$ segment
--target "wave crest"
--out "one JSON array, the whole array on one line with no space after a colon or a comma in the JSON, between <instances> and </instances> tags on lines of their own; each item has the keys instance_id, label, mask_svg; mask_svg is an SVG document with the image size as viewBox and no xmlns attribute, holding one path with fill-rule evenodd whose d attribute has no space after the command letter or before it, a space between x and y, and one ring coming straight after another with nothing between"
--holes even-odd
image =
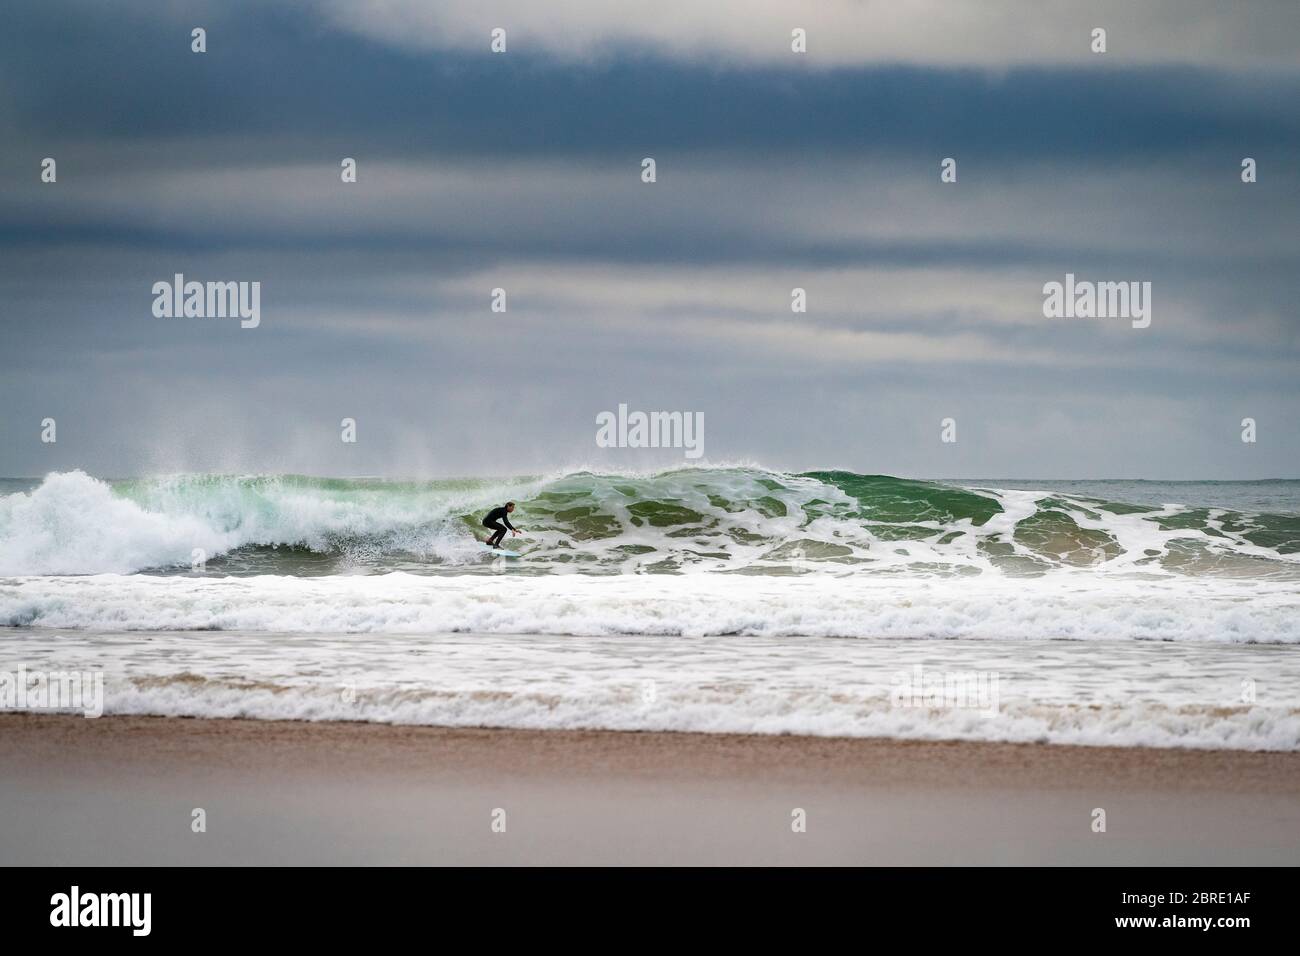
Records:
<instances>
[{"instance_id":1,"label":"wave crest","mask_svg":"<svg viewBox=\"0 0 1300 956\"><path fill-rule=\"evenodd\" d=\"M727 573L800 576L806 574L900 574L947 577L991 573L1027 577L1080 569L1133 573L1300 579L1300 517L1170 505L1144 506L1056 492L970 487L830 470L789 475L754 467L696 467L650 475L571 473L548 478L407 481L270 476L190 475L108 482L77 472L50 475L35 488L0 497L0 575L40 575L188 571L197 556L207 560L202 573L215 575L282 574L302 576L351 572L494 573L476 539L482 514L509 498L519 503L515 519L528 535L511 543L522 553L511 574Z\"/></svg>"}]
</instances>

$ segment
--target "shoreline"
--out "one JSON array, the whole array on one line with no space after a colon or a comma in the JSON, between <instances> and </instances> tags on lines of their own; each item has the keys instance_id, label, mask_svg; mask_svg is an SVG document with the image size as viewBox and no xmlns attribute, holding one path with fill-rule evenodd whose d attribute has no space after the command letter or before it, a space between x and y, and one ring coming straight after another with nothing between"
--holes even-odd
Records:
<instances>
[{"instance_id":1,"label":"shoreline","mask_svg":"<svg viewBox=\"0 0 1300 956\"><path fill-rule=\"evenodd\" d=\"M0 714L0 761L7 781L0 795L0 858L12 864L219 864L258 863L639 864L1240 864L1285 865L1300 857L1300 753L644 731L504 730L362 723L163 717ZM195 808L205 812L206 833L190 831ZM1091 830L1097 808L1106 810L1106 833ZM792 814L802 809L807 832L792 832ZM491 828L497 810L505 811L506 833Z\"/></svg>"}]
</instances>

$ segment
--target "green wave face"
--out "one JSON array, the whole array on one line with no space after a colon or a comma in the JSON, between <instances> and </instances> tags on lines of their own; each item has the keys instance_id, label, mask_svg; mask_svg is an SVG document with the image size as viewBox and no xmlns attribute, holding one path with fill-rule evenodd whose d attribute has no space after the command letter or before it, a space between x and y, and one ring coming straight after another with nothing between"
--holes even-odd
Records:
<instances>
[{"instance_id":1,"label":"green wave face","mask_svg":"<svg viewBox=\"0 0 1300 956\"><path fill-rule=\"evenodd\" d=\"M512 521L527 533L506 543L522 557L508 568L511 574L729 573L775 575L1035 575L1091 571L1300 579L1300 514L1256 514L1227 508L1136 504L1071 493L957 485L836 471L789 474L754 468L699 467L641 476L579 472L546 478L437 480L325 479L294 475L248 477L195 475L102 482L79 473L52 476L27 491L0 496L0 541L72 542L93 559L95 533L124 549L130 569L169 573L240 574L326 574L399 570L436 574L500 573L501 569L479 542L483 514L509 499L518 503ZM209 558L199 573L188 568L192 542Z\"/></svg>"}]
</instances>

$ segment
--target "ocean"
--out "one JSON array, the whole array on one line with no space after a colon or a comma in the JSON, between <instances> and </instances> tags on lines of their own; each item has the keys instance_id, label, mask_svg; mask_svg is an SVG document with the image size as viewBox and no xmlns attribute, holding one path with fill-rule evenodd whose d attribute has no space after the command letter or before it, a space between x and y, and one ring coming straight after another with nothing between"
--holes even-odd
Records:
<instances>
[{"instance_id":1,"label":"ocean","mask_svg":"<svg viewBox=\"0 0 1300 956\"><path fill-rule=\"evenodd\" d=\"M933 482L828 470L792 474L751 467L692 467L656 474L567 473L509 479L415 480L203 475L103 480L77 471L0 483L0 671L101 670L108 713L368 720L442 725L680 730L1297 750L1300 742L1300 481L1204 482L976 480ZM475 537L483 513L508 499L516 501L516 561L493 557Z\"/></svg>"}]
</instances>

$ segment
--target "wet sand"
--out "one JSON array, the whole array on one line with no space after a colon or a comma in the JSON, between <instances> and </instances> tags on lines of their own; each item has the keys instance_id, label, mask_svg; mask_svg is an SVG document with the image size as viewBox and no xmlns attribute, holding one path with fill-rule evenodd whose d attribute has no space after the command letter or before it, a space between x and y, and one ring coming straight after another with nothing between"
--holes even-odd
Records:
<instances>
[{"instance_id":1,"label":"wet sand","mask_svg":"<svg viewBox=\"0 0 1300 956\"><path fill-rule=\"evenodd\" d=\"M891 864L1293 864L1300 859L1300 754L684 733L454 729L357 723L0 714L0 864ZM1092 831L1095 808L1106 813L1106 833ZM203 809L207 832L193 832L194 810ZM807 831L793 832L801 810Z\"/></svg>"}]
</instances>

